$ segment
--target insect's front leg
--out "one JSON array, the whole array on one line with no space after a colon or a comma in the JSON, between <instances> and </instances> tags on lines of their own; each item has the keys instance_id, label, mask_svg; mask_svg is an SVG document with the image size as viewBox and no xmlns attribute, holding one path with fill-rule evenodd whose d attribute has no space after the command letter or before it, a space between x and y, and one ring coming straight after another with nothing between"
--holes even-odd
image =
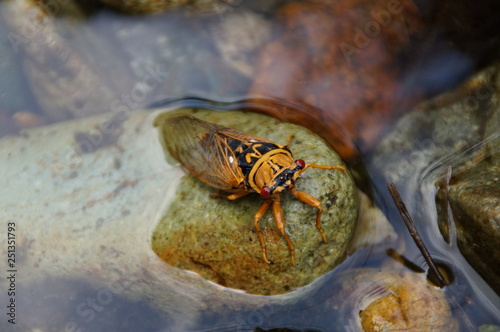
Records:
<instances>
[{"instance_id":1,"label":"insect's front leg","mask_svg":"<svg viewBox=\"0 0 500 332\"><path fill-rule=\"evenodd\" d=\"M259 222L269 207L269 206L274 202L270 199L264 202L258 210L254 216L254 227L256 228L261 246L263 258L263 260L268 264L272 263L268 260L266 250L266 245L259 224Z\"/></svg>"},{"instance_id":2,"label":"insect's front leg","mask_svg":"<svg viewBox=\"0 0 500 332\"><path fill-rule=\"evenodd\" d=\"M324 232L321 225L321 217L323 210L320 201L311 195L293 188L290 192L292 195L301 201L316 208L317 210L316 223L316 227L320 233L324 243L327 243L328 241Z\"/></svg>"},{"instance_id":3,"label":"insect's front leg","mask_svg":"<svg viewBox=\"0 0 500 332\"><path fill-rule=\"evenodd\" d=\"M291 257L292 265L296 266L295 258L294 253L294 246L291 240L287 234L286 233L284 228L285 224L283 213L281 206L279 197L277 198L272 198L273 206L272 205L274 219L277 227L283 236L286 240L288 245Z\"/></svg>"},{"instance_id":4,"label":"insect's front leg","mask_svg":"<svg viewBox=\"0 0 500 332\"><path fill-rule=\"evenodd\" d=\"M307 163L303 170L303 172L309 167L323 169L329 169L329 170L333 169L337 169L341 170L345 172L347 171L345 167L341 166L336 166L320 165Z\"/></svg>"}]
</instances>

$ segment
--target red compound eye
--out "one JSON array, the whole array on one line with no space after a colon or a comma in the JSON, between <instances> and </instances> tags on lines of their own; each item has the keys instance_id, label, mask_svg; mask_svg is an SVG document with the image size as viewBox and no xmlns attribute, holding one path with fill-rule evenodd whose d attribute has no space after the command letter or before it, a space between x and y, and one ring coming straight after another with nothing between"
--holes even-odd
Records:
<instances>
[{"instance_id":1,"label":"red compound eye","mask_svg":"<svg viewBox=\"0 0 500 332\"><path fill-rule=\"evenodd\" d=\"M260 192L260 194L263 199L267 199L270 198L271 194L271 189L268 187L263 187Z\"/></svg>"},{"instance_id":2,"label":"red compound eye","mask_svg":"<svg viewBox=\"0 0 500 332\"><path fill-rule=\"evenodd\" d=\"M300 168L304 168L306 165L305 161L301 159L297 159L295 162Z\"/></svg>"}]
</instances>

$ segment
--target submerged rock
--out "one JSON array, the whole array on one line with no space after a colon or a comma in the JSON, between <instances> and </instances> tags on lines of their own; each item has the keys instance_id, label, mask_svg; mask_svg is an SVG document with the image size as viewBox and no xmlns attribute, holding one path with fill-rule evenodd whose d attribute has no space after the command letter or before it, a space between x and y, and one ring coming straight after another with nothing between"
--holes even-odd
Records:
<instances>
[{"instance_id":1,"label":"submerged rock","mask_svg":"<svg viewBox=\"0 0 500 332\"><path fill-rule=\"evenodd\" d=\"M262 17L250 11L237 11L237 12L227 15L220 25L216 25L212 26L212 34L214 37L214 42L221 56L227 64L244 75L250 77L254 74L254 69L258 52L263 45L269 38L271 34L271 26L269 22Z\"/></svg>"},{"instance_id":2,"label":"submerged rock","mask_svg":"<svg viewBox=\"0 0 500 332\"><path fill-rule=\"evenodd\" d=\"M475 267L490 284L500 295L500 281L498 277L500 273L500 249L498 245L500 241L500 167L493 165L489 162L482 162L471 170L458 175L453 179L453 183L450 187L449 198L451 208L456 226L458 244L464 256L468 258L471 265ZM498 161L499 155L493 157ZM500 143L498 138L496 143Z\"/></svg>"},{"instance_id":3,"label":"submerged rock","mask_svg":"<svg viewBox=\"0 0 500 332\"><path fill-rule=\"evenodd\" d=\"M117 112L148 108L152 105L164 105L166 100L177 99L183 96L195 96L212 100L232 100L245 97L251 80L237 71L248 72L254 67L256 50L266 41L270 33L269 22L256 14L245 10L223 11L232 8L229 1L176 2L191 9L203 6L214 15L204 18L187 18L183 10L154 15L134 16L118 15L93 3L72 0L54 1L11 0L3 2L0 11L2 22L0 29L5 35L2 61L8 66L0 66L0 72L6 84L0 85L10 96L0 99L0 118L5 122L17 111L30 111L42 116L46 123L96 115L110 111ZM161 3L162 1L111 1L118 6L147 6ZM7 125L1 123L0 128L11 131L18 126L14 123ZM173 1L163 1L175 5ZM172 34L165 31L177 31ZM27 128L21 123L20 128Z\"/></svg>"},{"instance_id":4,"label":"submerged rock","mask_svg":"<svg viewBox=\"0 0 500 332\"><path fill-rule=\"evenodd\" d=\"M36 2L28 0L16 0L3 3L1 14L9 31L8 36L10 48L6 48L7 53L12 51L20 60L23 71L16 75L26 75L26 80L30 85L37 104L49 119L59 121L72 118L93 115L105 112L118 97L120 92L132 90L134 77L127 68L126 62L119 56L114 56L112 61L104 60L113 54L109 41L105 40L102 35L92 33L83 23L88 17L75 1L52 1L48 3ZM21 90L17 92L24 95L25 91Z\"/></svg>"},{"instance_id":5,"label":"submerged rock","mask_svg":"<svg viewBox=\"0 0 500 332\"><path fill-rule=\"evenodd\" d=\"M266 97L272 100L285 100L291 104L305 106L294 112L287 112L285 107L268 108L267 113L311 129L329 142L345 160L356 157L358 147L365 151L371 148L385 130L388 123L399 117L406 108L400 105L400 96L405 95L405 106L415 97L409 95L399 78L401 74L394 64L399 54L405 54L422 24L416 6L410 1L386 2L388 1L294 1L280 6L276 22L282 27L273 34L272 40L263 47L255 70L254 80L249 96Z\"/></svg>"},{"instance_id":6,"label":"submerged rock","mask_svg":"<svg viewBox=\"0 0 500 332\"><path fill-rule=\"evenodd\" d=\"M424 274L420 274L384 271L384 272L367 269L352 277L348 283L355 286L355 292L350 296L357 294L361 300L359 304L361 309L359 315L363 331L392 331L396 330L413 331L458 331L458 323L452 316L450 307L442 290L429 284ZM360 289L366 292L359 292Z\"/></svg>"},{"instance_id":7,"label":"submerged rock","mask_svg":"<svg viewBox=\"0 0 500 332\"><path fill-rule=\"evenodd\" d=\"M357 190L350 174L339 170L325 170L309 168L296 183L298 190L304 191L321 200L324 211L322 217L322 227L329 241L325 244L315 226L316 209L294 198L286 192L281 195L286 231L295 246L296 267L292 266L286 242L276 227L271 211L267 212L259 223L265 239L268 257L274 264L268 265L262 259L260 242L253 224L253 216L264 201L256 194L232 201L222 198L214 198L210 194L218 191L191 176L183 177L167 212L153 234L153 250L170 265L181 269L193 271L210 280L224 286L243 290L256 294L280 294L308 284L337 265L344 259L356 225L358 206ZM290 147L295 158L322 165L344 165L341 159L319 138L307 130L296 125L282 123L275 119L253 113L201 111L188 112L201 119L269 139L280 144L285 144L288 135L294 134ZM160 116L157 121L160 126L163 120ZM162 136L161 140L168 140L172 138Z\"/></svg>"},{"instance_id":8,"label":"submerged rock","mask_svg":"<svg viewBox=\"0 0 500 332\"><path fill-rule=\"evenodd\" d=\"M426 244L450 260L449 254L450 246L454 249L457 242L460 251L454 259L463 255L484 279L498 292L500 288L498 280L500 254L497 244L500 236L498 203L499 187L499 131L500 105L498 101L498 85L499 69L498 64L480 72L455 90L427 102L400 120L391 133L379 145L374 154L373 165L382 172L389 181L397 184L403 192L403 198L408 206L412 215L422 224L420 230L426 232ZM450 236L447 211L448 200L451 206L453 226L457 231ZM473 272L468 274L483 290L486 297L492 291L474 276ZM448 166L452 166L452 176L449 186L449 194L445 194L446 186L445 179ZM461 263L463 269L470 269L465 264ZM437 236L439 229L444 237Z\"/></svg>"}]
</instances>

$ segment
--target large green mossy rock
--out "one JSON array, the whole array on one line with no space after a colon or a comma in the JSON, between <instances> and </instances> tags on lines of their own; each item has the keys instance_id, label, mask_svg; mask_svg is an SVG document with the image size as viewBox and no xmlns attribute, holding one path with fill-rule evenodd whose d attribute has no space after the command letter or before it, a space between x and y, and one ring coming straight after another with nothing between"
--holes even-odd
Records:
<instances>
[{"instance_id":1,"label":"large green mossy rock","mask_svg":"<svg viewBox=\"0 0 500 332\"><path fill-rule=\"evenodd\" d=\"M257 193L234 201L210 196L217 191L189 174L182 178L171 204L153 235L153 249L165 261L175 267L195 272L208 279L223 286L239 289L256 294L280 294L308 284L343 261L355 228L358 211L357 191L349 172L308 168L296 182L298 190L304 191L319 199L323 207L322 226L329 242L325 244L315 226L316 209L294 198L288 192L281 195L282 206L286 223L285 229L295 246L296 266L292 265L287 244L277 228L270 210L265 214L260 223L267 247L268 257L274 264L266 264L262 258L260 242L253 223L253 217L263 201ZM258 114L238 112L220 112L200 110L184 110L184 112L204 120L253 134L284 145L289 135L293 135L290 148L296 159L303 159L307 162L323 165L344 165L340 157L317 136L306 129ZM162 134L162 123L169 115L158 116L155 123L160 127L161 140L173 139ZM167 156L168 162L175 163L171 157Z\"/></svg>"}]
</instances>

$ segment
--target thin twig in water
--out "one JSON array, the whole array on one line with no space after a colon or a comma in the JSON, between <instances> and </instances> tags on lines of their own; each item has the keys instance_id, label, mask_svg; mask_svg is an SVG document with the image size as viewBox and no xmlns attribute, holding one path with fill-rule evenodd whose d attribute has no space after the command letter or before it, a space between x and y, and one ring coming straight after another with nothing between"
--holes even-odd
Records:
<instances>
[{"instance_id":1,"label":"thin twig in water","mask_svg":"<svg viewBox=\"0 0 500 332\"><path fill-rule=\"evenodd\" d=\"M450 183L452 175L452 165L448 165L447 169L446 180L445 200L446 214L446 221L447 225L448 235L447 243L451 245L453 245L452 241L455 242L456 240L456 230L454 222L452 221L453 217L453 215L450 204L449 197Z\"/></svg>"},{"instance_id":2,"label":"thin twig in water","mask_svg":"<svg viewBox=\"0 0 500 332\"><path fill-rule=\"evenodd\" d=\"M396 187L392 182L388 186L389 191L409 231L417 246L421 252L423 256L429 267L429 273L434 277L436 285L441 288L442 288L448 284L437 268L433 260L421 238L409 213Z\"/></svg>"}]
</instances>

